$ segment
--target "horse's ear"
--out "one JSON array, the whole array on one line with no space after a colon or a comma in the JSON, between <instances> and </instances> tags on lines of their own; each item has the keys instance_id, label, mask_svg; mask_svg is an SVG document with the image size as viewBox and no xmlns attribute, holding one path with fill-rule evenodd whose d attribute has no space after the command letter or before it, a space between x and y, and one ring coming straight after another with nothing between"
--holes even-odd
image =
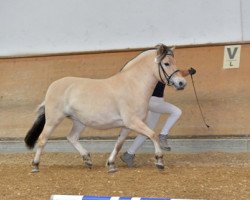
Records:
<instances>
[{"instance_id":1,"label":"horse's ear","mask_svg":"<svg viewBox=\"0 0 250 200\"><path fill-rule=\"evenodd\" d=\"M175 46L169 48L171 49L169 50L174 51L175 50Z\"/></svg>"},{"instance_id":2,"label":"horse's ear","mask_svg":"<svg viewBox=\"0 0 250 200\"><path fill-rule=\"evenodd\" d=\"M157 45L156 46L157 53L156 60L155 58L156 63L160 63L163 58L165 57L166 47L164 44L159 44Z\"/></svg>"},{"instance_id":3,"label":"horse's ear","mask_svg":"<svg viewBox=\"0 0 250 200\"><path fill-rule=\"evenodd\" d=\"M158 55L163 53L165 49L166 46L163 44L158 44L157 46L156 44L157 53Z\"/></svg>"}]
</instances>

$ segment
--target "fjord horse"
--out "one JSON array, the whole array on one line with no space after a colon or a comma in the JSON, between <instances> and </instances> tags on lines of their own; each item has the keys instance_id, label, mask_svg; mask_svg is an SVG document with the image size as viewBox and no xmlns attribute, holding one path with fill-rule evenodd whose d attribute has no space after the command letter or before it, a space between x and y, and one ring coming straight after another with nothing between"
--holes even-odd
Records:
<instances>
[{"instance_id":1,"label":"fjord horse","mask_svg":"<svg viewBox=\"0 0 250 200\"><path fill-rule=\"evenodd\" d=\"M78 150L86 165L91 168L92 164L91 158L89 152L80 144L79 139L81 133L85 127L92 127L98 129L108 129L118 127L122 128L117 142L113 151L108 159L107 164L110 172L116 171L115 162L115 158L127 136L129 130L144 134L151 139L155 148L156 167L164 170L163 155L159 145L158 135L145 124L149 100L158 81L161 81L178 89L182 89L186 86L186 81L181 75L176 67L172 49L162 44L156 46L156 48L142 52L136 57L127 63L120 72L106 79L96 79L72 77L66 77L53 82L49 87L46 94L44 102L38 107L38 116L32 127L28 132L25 138L26 146L32 149L38 140L38 143L35 156L32 163L33 168L31 172L38 172L41 154L47 142L49 137L57 125L66 117L72 120L73 126L67 137L68 141Z\"/></svg>"}]
</instances>

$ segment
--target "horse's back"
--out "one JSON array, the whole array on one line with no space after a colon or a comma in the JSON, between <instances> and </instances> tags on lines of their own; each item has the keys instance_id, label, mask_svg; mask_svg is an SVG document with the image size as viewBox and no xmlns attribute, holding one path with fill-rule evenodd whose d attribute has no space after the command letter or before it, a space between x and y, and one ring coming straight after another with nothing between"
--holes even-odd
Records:
<instances>
[{"instance_id":1,"label":"horse's back","mask_svg":"<svg viewBox=\"0 0 250 200\"><path fill-rule=\"evenodd\" d=\"M49 87L46 96L45 101L49 101L51 99L63 101L69 101L69 98L74 98L79 97L79 95L89 96L90 95L95 95L96 91L100 89L99 88L104 86L102 79L92 79L88 78L72 77L64 77L53 82Z\"/></svg>"}]
</instances>

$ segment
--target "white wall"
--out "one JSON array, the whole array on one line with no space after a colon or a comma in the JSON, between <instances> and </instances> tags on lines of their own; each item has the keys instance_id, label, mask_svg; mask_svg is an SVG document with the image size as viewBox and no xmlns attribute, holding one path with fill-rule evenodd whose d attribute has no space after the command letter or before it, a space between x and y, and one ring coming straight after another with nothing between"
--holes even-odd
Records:
<instances>
[{"instance_id":1,"label":"white wall","mask_svg":"<svg viewBox=\"0 0 250 200\"><path fill-rule=\"evenodd\" d=\"M250 41L250 11L249 13L250 9L250 1L248 0L241 0L242 16L242 40L245 41Z\"/></svg>"},{"instance_id":2,"label":"white wall","mask_svg":"<svg viewBox=\"0 0 250 200\"><path fill-rule=\"evenodd\" d=\"M148 47L153 46L159 43L164 43L170 45L181 45L215 43L250 41L250 16L249 12L250 4L250 0L0 0L0 56L5 56L73 52L107 50Z\"/></svg>"}]
</instances>

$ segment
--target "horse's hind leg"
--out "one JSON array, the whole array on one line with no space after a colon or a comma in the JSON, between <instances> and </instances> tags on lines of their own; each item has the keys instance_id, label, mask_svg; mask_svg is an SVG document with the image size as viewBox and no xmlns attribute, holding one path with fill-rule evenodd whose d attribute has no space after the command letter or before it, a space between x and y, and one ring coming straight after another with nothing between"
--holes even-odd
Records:
<instances>
[{"instance_id":1,"label":"horse's hind leg","mask_svg":"<svg viewBox=\"0 0 250 200\"><path fill-rule=\"evenodd\" d=\"M85 149L82 146L79 141L79 138L82 131L84 130L85 126L80 122L76 120L73 120L73 126L70 133L69 134L67 138L68 140L75 148L80 154L83 158L85 165L89 168L93 167L92 166L92 163L89 152Z\"/></svg>"},{"instance_id":2,"label":"horse's hind leg","mask_svg":"<svg viewBox=\"0 0 250 200\"><path fill-rule=\"evenodd\" d=\"M48 138L52 132L55 128L61 121L56 122L58 123L53 124L46 122L42 133L39 137L38 142L36 153L34 159L32 163L32 173L39 172L39 168L40 158L43 150L48 140Z\"/></svg>"},{"instance_id":3,"label":"horse's hind leg","mask_svg":"<svg viewBox=\"0 0 250 200\"><path fill-rule=\"evenodd\" d=\"M117 170L117 168L115 166L115 158L118 153L122 147L123 144L129 132L129 129L125 128L122 128L121 130L118 138L114 148L108 159L107 165L108 167L108 171L109 173L116 172Z\"/></svg>"}]
</instances>

